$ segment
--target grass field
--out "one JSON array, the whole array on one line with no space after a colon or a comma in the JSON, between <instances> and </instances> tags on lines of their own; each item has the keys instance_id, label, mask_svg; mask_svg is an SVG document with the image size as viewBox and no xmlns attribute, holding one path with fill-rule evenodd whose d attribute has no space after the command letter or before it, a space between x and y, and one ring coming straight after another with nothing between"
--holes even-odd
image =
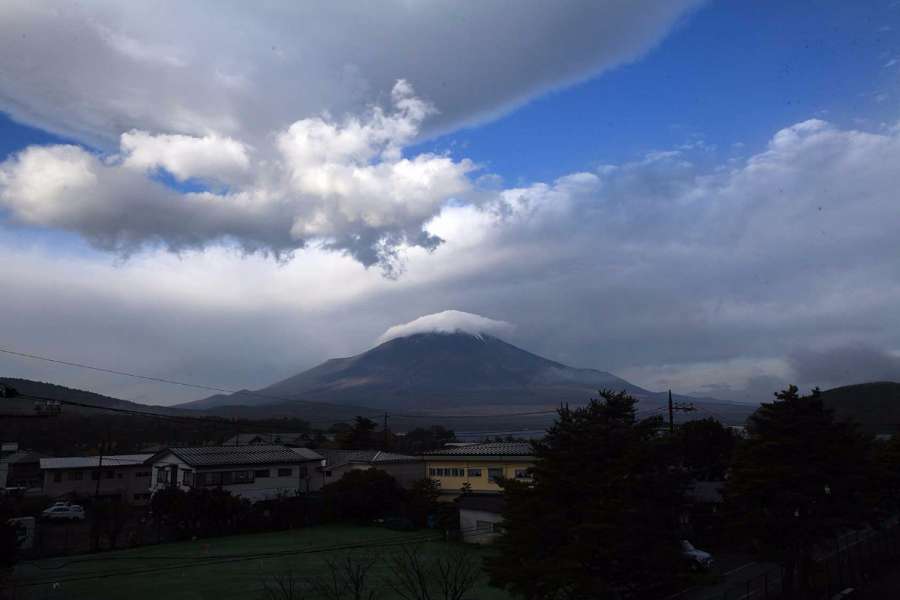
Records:
<instances>
[{"instance_id":1,"label":"grass field","mask_svg":"<svg viewBox=\"0 0 900 600\"><path fill-rule=\"evenodd\" d=\"M126 550L21 563L15 570L16 598L33 598L161 600L194 599L225 600L230 598L261 599L263 582L276 574L292 573L297 577L314 577L328 573L324 558L342 556L350 552L378 557L374 570L376 579L384 578L392 572L387 558L405 543L418 544L419 553L436 555L453 551L455 544L432 540L441 534L433 531L398 532L376 527L322 526L312 528L157 545ZM486 576L466 597L475 600L507 600L508 594L487 585ZM480 560L489 550L472 546L464 547ZM395 598L393 594L385 591L383 599ZM370 546L354 549L344 546ZM262 555L249 558L247 554Z\"/></svg>"}]
</instances>

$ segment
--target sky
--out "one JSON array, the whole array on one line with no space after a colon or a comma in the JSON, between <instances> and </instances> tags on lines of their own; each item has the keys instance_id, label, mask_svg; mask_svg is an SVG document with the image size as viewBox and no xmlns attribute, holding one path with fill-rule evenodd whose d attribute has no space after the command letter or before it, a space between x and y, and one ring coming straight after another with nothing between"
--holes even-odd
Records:
<instances>
[{"instance_id":1,"label":"sky","mask_svg":"<svg viewBox=\"0 0 900 600\"><path fill-rule=\"evenodd\" d=\"M399 332L491 326L511 343L569 365L607 370L646 388L758 403L789 383L812 388L900 377L900 27L900 2L672 0L420 2L240 2L148 3L9 1L0 3L0 338L0 348L216 387L257 389L331 358L356 354ZM170 404L198 398L194 391L0 354L0 373L79 387L139 402Z\"/></svg>"}]
</instances>

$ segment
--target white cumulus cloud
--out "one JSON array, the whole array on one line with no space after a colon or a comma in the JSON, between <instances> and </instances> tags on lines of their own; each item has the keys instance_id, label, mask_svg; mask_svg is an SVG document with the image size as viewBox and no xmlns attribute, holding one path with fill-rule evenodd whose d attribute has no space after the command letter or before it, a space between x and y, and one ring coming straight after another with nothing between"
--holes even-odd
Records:
<instances>
[{"instance_id":1,"label":"white cumulus cloud","mask_svg":"<svg viewBox=\"0 0 900 600\"><path fill-rule=\"evenodd\" d=\"M429 153L404 156L403 150L415 137L426 117L434 111L429 104L415 95L410 83L400 80L393 86L390 108L375 106L360 114L337 120L325 115L301 119L271 138L272 145L255 157L242 142L215 134L198 137L183 135L154 135L139 130L124 133L119 153L104 160L76 145L32 146L0 163L0 207L5 207L14 221L34 226L63 229L80 234L98 247L128 254L148 245L161 244L176 252L220 243L235 244L248 253L258 251L283 257L312 243L350 255L366 266L379 264L390 274L398 267L399 248L420 247L433 250L442 240L425 230L425 224L438 214L445 202L471 189L468 174L477 168L472 162ZM185 194L155 181L153 175L161 168L180 180L195 178L228 184L225 189Z\"/></svg>"},{"instance_id":2,"label":"white cumulus cloud","mask_svg":"<svg viewBox=\"0 0 900 600\"><path fill-rule=\"evenodd\" d=\"M124 155L123 165L143 171L151 171L163 167L181 181L196 178L206 180L226 182L235 180L250 169L250 160L246 146L234 139L213 134L201 137L182 135L152 134L145 131L134 130L121 134L120 147Z\"/></svg>"}]
</instances>

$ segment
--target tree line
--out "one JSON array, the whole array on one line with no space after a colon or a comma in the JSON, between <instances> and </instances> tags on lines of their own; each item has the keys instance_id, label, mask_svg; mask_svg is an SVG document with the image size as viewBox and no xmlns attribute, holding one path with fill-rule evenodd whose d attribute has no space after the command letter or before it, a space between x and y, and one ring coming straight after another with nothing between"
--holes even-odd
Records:
<instances>
[{"instance_id":1,"label":"tree line","mask_svg":"<svg viewBox=\"0 0 900 600\"><path fill-rule=\"evenodd\" d=\"M748 419L746 439L741 439L713 419L686 423L669 436L660 417L637 419L634 399L624 393L603 392L583 408L563 408L545 438L534 443L535 462L530 481L502 481L506 502L496 555L486 562L493 583L527 600L558 600L654 598L685 583L686 565L678 544L685 535L683 513L688 487L699 479L724 479L721 525L730 541L755 550L761 558L782 564L789 597L802 598L814 586L816 551L833 547L834 538L855 528L881 526L898 511L900 500L900 438L883 444L862 433L855 422L836 420L832 411L824 406L818 389L804 396L793 385L762 406Z\"/></svg>"}]
</instances>

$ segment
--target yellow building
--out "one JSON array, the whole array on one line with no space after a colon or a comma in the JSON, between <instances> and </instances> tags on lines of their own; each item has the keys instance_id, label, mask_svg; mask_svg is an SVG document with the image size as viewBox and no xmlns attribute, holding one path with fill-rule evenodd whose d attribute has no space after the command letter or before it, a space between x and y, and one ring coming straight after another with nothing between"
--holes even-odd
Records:
<instances>
[{"instance_id":1,"label":"yellow building","mask_svg":"<svg viewBox=\"0 0 900 600\"><path fill-rule=\"evenodd\" d=\"M427 476L439 483L442 491L442 500L449 500L459 495L467 482L473 492L480 493L501 491L496 482L497 478L526 480L530 479L528 469L533 465L534 459L530 443L513 443L504 442L464 445L431 452L424 455Z\"/></svg>"}]
</instances>

